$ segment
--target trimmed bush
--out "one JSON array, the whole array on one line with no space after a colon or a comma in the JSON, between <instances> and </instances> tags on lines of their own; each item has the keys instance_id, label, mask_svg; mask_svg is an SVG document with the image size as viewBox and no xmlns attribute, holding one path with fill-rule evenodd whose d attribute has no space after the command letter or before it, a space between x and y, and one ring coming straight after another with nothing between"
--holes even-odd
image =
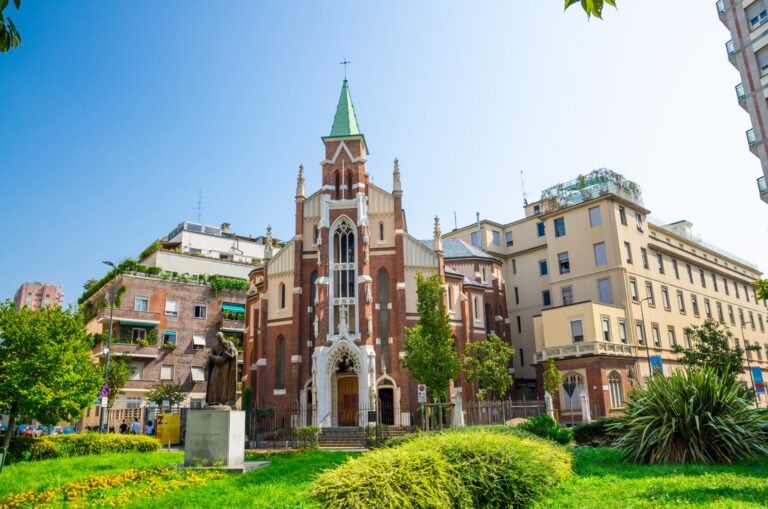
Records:
<instances>
[{"instance_id":1,"label":"trimmed bush","mask_svg":"<svg viewBox=\"0 0 768 509\"><path fill-rule=\"evenodd\" d=\"M617 420L611 417L602 417L597 420L575 426L573 430L573 439L579 445L596 447L609 446L613 444L616 439L615 433L608 429L608 426Z\"/></svg>"},{"instance_id":2,"label":"trimmed bush","mask_svg":"<svg viewBox=\"0 0 768 509\"><path fill-rule=\"evenodd\" d=\"M296 429L296 436L299 448L316 448L318 444L321 431L320 426L304 426Z\"/></svg>"},{"instance_id":3,"label":"trimmed bush","mask_svg":"<svg viewBox=\"0 0 768 509\"><path fill-rule=\"evenodd\" d=\"M28 461L33 461L63 457L110 453L131 452L149 452L159 450L162 445L157 438L139 435L127 435L88 433L77 433L79 434L49 436L37 438L27 437L14 437L11 441L7 458L7 462Z\"/></svg>"},{"instance_id":4,"label":"trimmed bush","mask_svg":"<svg viewBox=\"0 0 768 509\"><path fill-rule=\"evenodd\" d=\"M637 389L630 394L625 410L626 414L608 427L619 435L615 445L628 460L640 463L675 463L728 464L743 460L754 460L768 455L768 414L755 411L748 400L743 397L742 383L727 376L721 377L711 368L689 368L664 376L654 376L647 379L644 387Z\"/></svg>"},{"instance_id":5,"label":"trimmed bush","mask_svg":"<svg viewBox=\"0 0 768 509\"><path fill-rule=\"evenodd\" d=\"M470 428L449 432L409 435L409 439L397 446L373 451L320 475L313 484L312 493L327 508L462 508L485 507L491 508L524 507L534 498L544 493L571 475L571 456L565 449L537 438L524 438L507 431Z\"/></svg>"},{"instance_id":6,"label":"trimmed bush","mask_svg":"<svg viewBox=\"0 0 768 509\"><path fill-rule=\"evenodd\" d=\"M536 417L531 417L525 422L518 425L517 428L542 438L548 439L564 445L570 443L573 439L573 434L572 430L560 426L547 414L542 414Z\"/></svg>"}]
</instances>

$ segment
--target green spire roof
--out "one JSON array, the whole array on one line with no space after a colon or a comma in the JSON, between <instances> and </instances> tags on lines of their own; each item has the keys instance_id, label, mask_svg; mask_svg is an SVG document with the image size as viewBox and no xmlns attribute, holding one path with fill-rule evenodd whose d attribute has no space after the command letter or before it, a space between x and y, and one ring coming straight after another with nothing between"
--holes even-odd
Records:
<instances>
[{"instance_id":1,"label":"green spire roof","mask_svg":"<svg viewBox=\"0 0 768 509\"><path fill-rule=\"evenodd\" d=\"M345 79L342 86L340 98L337 107L330 135L330 137L352 136L361 135L357 121L349 89L347 80Z\"/></svg>"}]
</instances>

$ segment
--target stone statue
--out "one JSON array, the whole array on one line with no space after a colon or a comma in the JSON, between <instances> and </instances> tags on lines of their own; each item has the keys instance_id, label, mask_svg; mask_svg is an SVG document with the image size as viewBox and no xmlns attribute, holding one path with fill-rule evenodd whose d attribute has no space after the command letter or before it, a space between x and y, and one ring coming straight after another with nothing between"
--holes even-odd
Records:
<instances>
[{"instance_id":1,"label":"stone statue","mask_svg":"<svg viewBox=\"0 0 768 509\"><path fill-rule=\"evenodd\" d=\"M217 335L217 343L212 347L206 370L207 382L206 405L211 406L224 406L234 409L236 404L237 349L233 342L225 339L224 334L220 331Z\"/></svg>"}]
</instances>

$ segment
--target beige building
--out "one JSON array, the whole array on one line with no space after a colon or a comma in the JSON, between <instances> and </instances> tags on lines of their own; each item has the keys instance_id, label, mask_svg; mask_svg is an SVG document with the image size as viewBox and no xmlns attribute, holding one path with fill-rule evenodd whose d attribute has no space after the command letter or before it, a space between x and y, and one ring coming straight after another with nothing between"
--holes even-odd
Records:
<instances>
[{"instance_id":1,"label":"beige building","mask_svg":"<svg viewBox=\"0 0 768 509\"><path fill-rule=\"evenodd\" d=\"M737 69L741 76L741 83L735 86L738 103L749 114L752 126L746 133L749 150L760 159L763 174L757 181L759 194L763 201L768 202L768 190L765 185L768 171L768 101L768 35L768 0L717 0L716 5L721 20L731 33L731 39L725 44L729 60Z\"/></svg>"},{"instance_id":2,"label":"beige building","mask_svg":"<svg viewBox=\"0 0 768 509\"><path fill-rule=\"evenodd\" d=\"M63 291L61 286L47 283L35 282L28 282L21 285L15 294L14 300L17 310L26 307L33 309L39 309L45 306L60 306L63 302Z\"/></svg>"},{"instance_id":3,"label":"beige building","mask_svg":"<svg viewBox=\"0 0 768 509\"><path fill-rule=\"evenodd\" d=\"M649 219L638 185L609 170L598 170L575 180L546 189L540 200L525 207L525 218L506 224L485 220L450 232L446 237L463 239L503 261L503 276L506 282L513 345L519 350L514 362L518 385L536 383L539 393L542 362L553 358L573 389L570 397L562 390L559 405L577 420L581 419L581 391L585 392L592 417L620 409L629 388L650 373L651 360L667 371L678 366L672 344L688 345L683 328L710 318L726 323L739 344L761 346L744 363L768 370L767 303L757 301L752 283L762 274L755 266L708 244L695 236L687 220L669 224Z\"/></svg>"}]
</instances>

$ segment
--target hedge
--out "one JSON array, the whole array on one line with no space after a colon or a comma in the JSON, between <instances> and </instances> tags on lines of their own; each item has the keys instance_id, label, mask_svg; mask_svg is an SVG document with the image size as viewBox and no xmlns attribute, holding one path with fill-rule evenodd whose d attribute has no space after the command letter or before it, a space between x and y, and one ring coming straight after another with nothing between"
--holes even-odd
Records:
<instances>
[{"instance_id":1,"label":"hedge","mask_svg":"<svg viewBox=\"0 0 768 509\"><path fill-rule=\"evenodd\" d=\"M570 429L559 426L548 414L542 414L536 417L531 417L517 426L521 430L526 431L542 438L548 439L564 445L569 444L573 439L573 433Z\"/></svg>"},{"instance_id":2,"label":"hedge","mask_svg":"<svg viewBox=\"0 0 768 509\"><path fill-rule=\"evenodd\" d=\"M617 438L614 433L607 428L609 424L616 422L616 419L611 417L602 417L597 420L575 426L573 430L573 437L575 442L579 445L596 447L607 446L611 446Z\"/></svg>"},{"instance_id":3,"label":"hedge","mask_svg":"<svg viewBox=\"0 0 768 509\"><path fill-rule=\"evenodd\" d=\"M123 452L149 452L159 450L162 445L157 438L140 435L124 435L91 433L87 432L67 435L48 436L39 438L27 437L12 437L6 462L33 461L64 457Z\"/></svg>"},{"instance_id":4,"label":"hedge","mask_svg":"<svg viewBox=\"0 0 768 509\"><path fill-rule=\"evenodd\" d=\"M524 507L534 499L571 475L571 456L566 449L537 438L526 438L504 429L471 429L467 430L413 435L402 445L375 450L320 475L312 485L312 494L327 508L430 508L447 507L462 508L485 507L491 508Z\"/></svg>"}]
</instances>

